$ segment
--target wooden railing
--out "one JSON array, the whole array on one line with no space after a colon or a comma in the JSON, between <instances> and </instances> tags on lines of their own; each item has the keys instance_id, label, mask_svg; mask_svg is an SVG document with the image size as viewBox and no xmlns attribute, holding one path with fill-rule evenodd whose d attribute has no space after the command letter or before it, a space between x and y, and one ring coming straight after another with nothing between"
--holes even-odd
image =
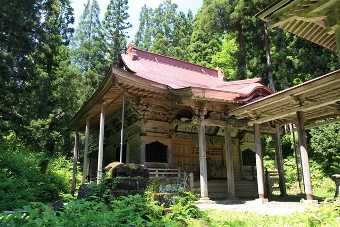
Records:
<instances>
[{"instance_id":1,"label":"wooden railing","mask_svg":"<svg viewBox=\"0 0 340 227\"><path fill-rule=\"evenodd\" d=\"M272 191L278 191L280 190L279 183L279 175L277 171L267 171L267 169L265 173L266 177L266 181L268 193L268 195L270 195L274 192Z\"/></svg>"}]
</instances>

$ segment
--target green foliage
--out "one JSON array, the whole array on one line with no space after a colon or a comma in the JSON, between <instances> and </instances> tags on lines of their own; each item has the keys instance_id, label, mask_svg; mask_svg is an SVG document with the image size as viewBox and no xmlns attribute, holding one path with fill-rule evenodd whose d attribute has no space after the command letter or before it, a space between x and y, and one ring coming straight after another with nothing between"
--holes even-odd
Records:
<instances>
[{"instance_id":1,"label":"green foliage","mask_svg":"<svg viewBox=\"0 0 340 227\"><path fill-rule=\"evenodd\" d=\"M7 134L10 130L15 132L17 136L21 138L23 142L33 150L45 151L50 157L56 152L64 151L69 145L69 131L67 125L75 111L79 106L77 84L77 72L70 66L68 45L73 32L71 25L73 21L73 10L70 6L69 0L50 0L40 1L14 1L1 8L1 37L0 58L1 82L2 86L1 95L4 99L0 107L0 135Z\"/></svg>"},{"instance_id":2,"label":"green foliage","mask_svg":"<svg viewBox=\"0 0 340 227\"><path fill-rule=\"evenodd\" d=\"M70 188L71 162L62 157L58 157L51 160L51 164L47 170L46 174L42 172L42 164L45 159L44 154L38 154L29 150L24 146L22 144L20 140L16 139L14 134L11 134L5 138L5 143L0 145L0 210L11 210L17 208L19 208L32 202L53 202L63 195L69 193Z\"/></svg>"},{"instance_id":3,"label":"green foliage","mask_svg":"<svg viewBox=\"0 0 340 227\"><path fill-rule=\"evenodd\" d=\"M153 10L145 5L144 5L141 10L140 14L139 23L139 28L136 34L135 39L135 43L139 48L149 50L152 44L152 34L153 26L152 28L153 22Z\"/></svg>"},{"instance_id":4,"label":"green foliage","mask_svg":"<svg viewBox=\"0 0 340 227\"><path fill-rule=\"evenodd\" d=\"M72 41L72 48L71 55L72 61L79 69L82 73L83 83L81 87L86 98L93 94L109 67L110 63L107 59L106 52L107 52L103 35L103 28L100 19L100 11L98 3L96 0L91 1L89 0L85 6L78 25L75 31L75 35Z\"/></svg>"},{"instance_id":5,"label":"green foliage","mask_svg":"<svg viewBox=\"0 0 340 227\"><path fill-rule=\"evenodd\" d=\"M214 227L221 226L250 227L257 226L261 227L278 226L290 226L294 227L307 226L339 226L340 206L339 202L335 202L333 203L326 203L322 204L320 208L316 207L312 207L308 208L305 212L288 215L285 216L263 215L257 213L247 212L220 211L212 210L206 212L206 216L205 221L193 221L190 226L210 226Z\"/></svg>"},{"instance_id":6,"label":"green foliage","mask_svg":"<svg viewBox=\"0 0 340 227\"><path fill-rule=\"evenodd\" d=\"M231 79L231 80L236 79L236 60L237 60L235 55L238 50L238 47L235 36L231 34L226 34L223 39L222 44L221 50L215 54L212 58L212 65L221 69L222 69L226 77L226 78Z\"/></svg>"},{"instance_id":7,"label":"green foliage","mask_svg":"<svg viewBox=\"0 0 340 227\"><path fill-rule=\"evenodd\" d=\"M136 45L140 48L150 50L156 53L172 56L181 59L188 59L189 57L187 49L190 43L190 38L192 31L193 14L189 10L187 14L178 11L178 6L170 0L165 0L155 9L148 8L145 4L140 14L140 23L138 31L135 38Z\"/></svg>"},{"instance_id":8,"label":"green foliage","mask_svg":"<svg viewBox=\"0 0 340 227\"><path fill-rule=\"evenodd\" d=\"M0 214L0 226L17 226L21 225L28 226L156 226L184 226L189 219L202 217L197 208L193 204L193 197L189 195L183 195L183 197L177 199L175 205L172 206L171 213L164 215L165 209L146 196L138 195L121 197L112 201L109 205L100 201L94 201L78 200L69 202L62 211L55 213L47 206L41 203L37 203L24 207L25 213L19 211L12 214Z\"/></svg>"},{"instance_id":9,"label":"green foliage","mask_svg":"<svg viewBox=\"0 0 340 227\"><path fill-rule=\"evenodd\" d=\"M318 128L311 129L310 133L311 137L310 143L313 152L311 156L321 164L324 171L329 174L334 174L340 172L340 123L334 123L327 126L323 126Z\"/></svg>"},{"instance_id":10,"label":"green foliage","mask_svg":"<svg viewBox=\"0 0 340 227\"><path fill-rule=\"evenodd\" d=\"M126 47L127 29L131 27L131 24L127 20L129 16L128 13L128 0L110 0L104 18L103 23L104 35L104 39L106 43L107 53L109 61L112 62L117 63L119 56Z\"/></svg>"},{"instance_id":11,"label":"green foliage","mask_svg":"<svg viewBox=\"0 0 340 227\"><path fill-rule=\"evenodd\" d=\"M177 221L175 222L182 223L183 225L187 225L189 223L191 219L197 219L202 217L202 212L196 207L194 203L197 199L195 195L190 192L182 192L184 193L180 193L173 198L173 205L169 208L171 208L171 212L170 212L163 218L166 220Z\"/></svg>"},{"instance_id":12,"label":"green foliage","mask_svg":"<svg viewBox=\"0 0 340 227\"><path fill-rule=\"evenodd\" d=\"M325 198L333 198L335 191L335 186L334 182L330 178L330 177L326 175L322 167L319 163L314 160L310 160L310 167L311 177L314 195L318 197ZM297 170L295 157L290 156L284 159L284 167L286 184L289 194L297 194L301 193L299 188ZM265 166L268 170L272 170L276 169L273 158L264 157L265 161L264 162ZM299 170L301 175L301 168L300 170ZM302 186L304 184L301 182Z\"/></svg>"}]
</instances>

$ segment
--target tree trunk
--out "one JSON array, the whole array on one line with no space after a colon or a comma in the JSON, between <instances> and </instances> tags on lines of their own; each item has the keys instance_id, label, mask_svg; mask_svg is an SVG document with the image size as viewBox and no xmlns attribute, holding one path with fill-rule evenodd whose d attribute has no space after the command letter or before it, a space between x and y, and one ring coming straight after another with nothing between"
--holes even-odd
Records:
<instances>
[{"instance_id":1,"label":"tree trunk","mask_svg":"<svg viewBox=\"0 0 340 227\"><path fill-rule=\"evenodd\" d=\"M246 77L246 55L245 40L242 23L239 20L236 25L237 33L237 40L239 45L238 62L238 79L245 79Z\"/></svg>"},{"instance_id":2,"label":"tree trunk","mask_svg":"<svg viewBox=\"0 0 340 227\"><path fill-rule=\"evenodd\" d=\"M275 86L273 78L272 62L270 50L270 46L268 33L267 26L268 25L264 24L264 46L266 53L266 63L267 73L268 85L275 93L276 91Z\"/></svg>"}]
</instances>

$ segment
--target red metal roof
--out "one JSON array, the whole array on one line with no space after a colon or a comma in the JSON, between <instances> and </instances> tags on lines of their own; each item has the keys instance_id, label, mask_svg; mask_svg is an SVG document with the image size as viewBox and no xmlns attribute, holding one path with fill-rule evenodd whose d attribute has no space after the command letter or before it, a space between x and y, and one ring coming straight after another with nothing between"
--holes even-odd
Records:
<instances>
[{"instance_id":1,"label":"red metal roof","mask_svg":"<svg viewBox=\"0 0 340 227\"><path fill-rule=\"evenodd\" d=\"M218 70L204 67L180 60L142 50L139 49L130 44L126 53L121 55L124 65L138 76L151 81L165 85L173 89L192 88L194 96L197 96L214 99L220 99L230 101L246 98L253 95L258 91L263 95L268 95L272 93L270 89L262 84L260 78L235 81L223 81L223 76Z\"/></svg>"}]
</instances>

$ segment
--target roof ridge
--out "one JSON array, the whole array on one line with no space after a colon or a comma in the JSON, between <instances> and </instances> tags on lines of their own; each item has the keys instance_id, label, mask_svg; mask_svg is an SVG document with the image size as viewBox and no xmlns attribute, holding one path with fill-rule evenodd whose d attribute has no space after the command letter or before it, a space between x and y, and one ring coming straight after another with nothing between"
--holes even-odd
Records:
<instances>
[{"instance_id":1,"label":"roof ridge","mask_svg":"<svg viewBox=\"0 0 340 227\"><path fill-rule=\"evenodd\" d=\"M259 77L256 77L247 79L240 80L228 81L224 81L225 83L234 84L248 84L257 82L261 82L263 80Z\"/></svg>"},{"instance_id":2,"label":"roof ridge","mask_svg":"<svg viewBox=\"0 0 340 227\"><path fill-rule=\"evenodd\" d=\"M180 62L191 65L204 69L215 71L217 74L218 72L218 70L217 69L211 68L197 64L184 60L169 56L152 52L135 47L137 46L132 46L128 51L132 50L130 49L135 49L135 50L150 54L158 56L169 59ZM184 68L177 65L171 65L180 68ZM213 77L219 77L216 75L217 76L212 76L206 73L208 76ZM166 64L165 62L164 64Z\"/></svg>"}]
</instances>

